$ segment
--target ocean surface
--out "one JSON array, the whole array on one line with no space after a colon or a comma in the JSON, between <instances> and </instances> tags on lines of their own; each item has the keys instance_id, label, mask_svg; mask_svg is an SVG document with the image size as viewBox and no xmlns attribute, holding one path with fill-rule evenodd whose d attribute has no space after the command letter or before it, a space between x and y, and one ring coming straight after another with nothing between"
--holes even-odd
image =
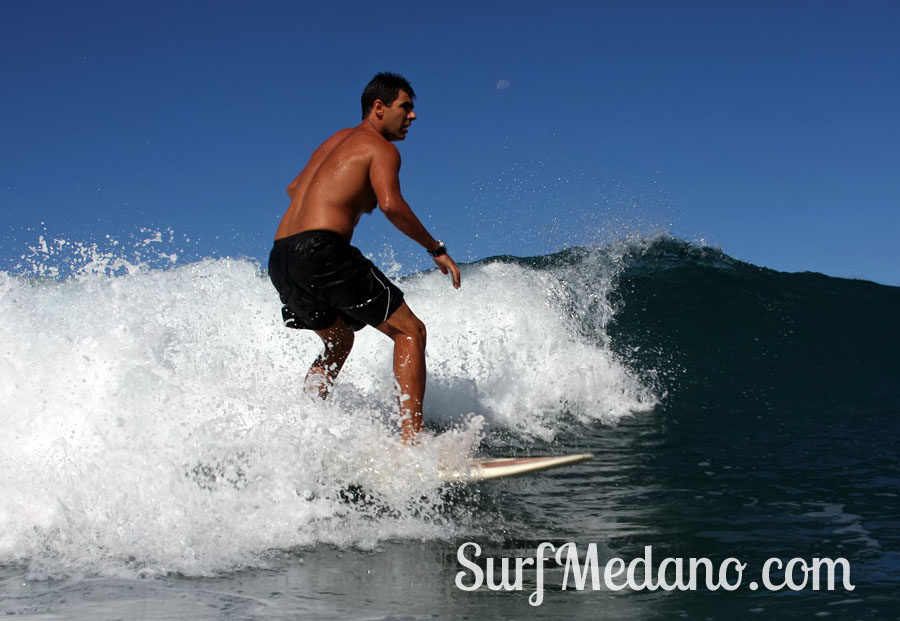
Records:
<instances>
[{"instance_id":1,"label":"ocean surface","mask_svg":"<svg viewBox=\"0 0 900 621\"><path fill-rule=\"evenodd\" d=\"M667 237L629 240L533 258L498 257L463 266L463 288L456 292L437 271L403 276L400 284L429 331L426 425L437 436L415 449L400 448L394 412L390 342L374 330L362 331L330 402L311 402L302 393L303 376L319 345L315 336L282 328L276 294L256 261L239 259L183 260L153 239L126 252L43 239L17 267L0 275L0 615L25 619L811 619L898 619L900 607L900 288L809 273L784 274L737 261L717 250ZM594 461L547 473L465 487L443 487L435 476L438 463L474 455L535 455L593 451ZM593 553L597 569L579 591L552 553L569 541L586 573ZM479 570L534 557L543 544L548 561L522 565L521 582L497 570L472 591ZM690 590L689 559L709 559L699 572ZM614 570L632 565L631 583Z\"/></svg>"}]
</instances>

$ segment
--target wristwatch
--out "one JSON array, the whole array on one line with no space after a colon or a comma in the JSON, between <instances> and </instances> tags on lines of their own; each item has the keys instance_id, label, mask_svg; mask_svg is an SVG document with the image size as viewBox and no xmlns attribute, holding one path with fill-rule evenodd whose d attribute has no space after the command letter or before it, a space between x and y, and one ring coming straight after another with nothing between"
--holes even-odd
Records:
<instances>
[{"instance_id":1,"label":"wristwatch","mask_svg":"<svg viewBox=\"0 0 900 621\"><path fill-rule=\"evenodd\" d=\"M438 245L434 248L426 251L434 258L447 254L447 250L446 246L443 241L438 241Z\"/></svg>"}]
</instances>

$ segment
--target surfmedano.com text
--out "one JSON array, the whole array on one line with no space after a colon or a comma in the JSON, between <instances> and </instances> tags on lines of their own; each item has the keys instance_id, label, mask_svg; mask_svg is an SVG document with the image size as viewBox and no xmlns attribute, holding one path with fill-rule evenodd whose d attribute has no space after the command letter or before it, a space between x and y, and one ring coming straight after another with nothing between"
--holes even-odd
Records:
<instances>
[{"instance_id":1,"label":"surfmedano.com text","mask_svg":"<svg viewBox=\"0 0 900 621\"><path fill-rule=\"evenodd\" d=\"M606 589L611 591L632 590L671 590L694 591L700 589L734 591L743 587L755 591L761 587L769 591L834 590L841 588L847 591L856 589L850 580L850 563L844 558L781 559L769 558L761 567L758 575L759 581L750 578L752 572L746 564L730 556L717 565L707 558L688 558L666 557L654 563L652 546L644 546L644 555L630 560L614 557L600 567L596 543L589 543L586 554L580 556L577 543L570 542L557 546L547 542L539 544L533 557L481 557L482 549L478 543L466 542L459 546L456 560L464 569L456 574L455 586L464 591L474 591L486 586L489 590L523 591L525 569L534 573L534 590L528 598L531 606L539 606L543 603L545 562L552 561L564 570L560 590Z\"/></svg>"}]
</instances>

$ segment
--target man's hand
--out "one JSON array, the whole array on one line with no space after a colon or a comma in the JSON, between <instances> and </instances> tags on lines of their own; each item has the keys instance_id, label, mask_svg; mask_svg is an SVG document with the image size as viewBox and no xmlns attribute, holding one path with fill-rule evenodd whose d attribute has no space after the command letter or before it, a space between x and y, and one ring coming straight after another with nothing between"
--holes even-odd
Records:
<instances>
[{"instance_id":1,"label":"man's hand","mask_svg":"<svg viewBox=\"0 0 900 621\"><path fill-rule=\"evenodd\" d=\"M461 284L460 271L455 262L447 253L433 258L435 263L443 274L451 273L454 288L459 289Z\"/></svg>"}]
</instances>

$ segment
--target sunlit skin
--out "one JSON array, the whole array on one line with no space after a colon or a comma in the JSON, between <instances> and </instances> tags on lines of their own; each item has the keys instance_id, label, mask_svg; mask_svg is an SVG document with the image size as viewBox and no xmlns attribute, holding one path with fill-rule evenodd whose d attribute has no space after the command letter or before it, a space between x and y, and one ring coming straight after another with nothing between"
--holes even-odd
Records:
<instances>
[{"instance_id":1,"label":"sunlit skin","mask_svg":"<svg viewBox=\"0 0 900 621\"><path fill-rule=\"evenodd\" d=\"M439 244L425 228L402 196L399 182L400 154L393 142L404 140L416 115L411 96L401 89L398 96L389 106L377 98L368 115L358 126L338 131L315 150L307 164L287 188L291 202L277 229L276 240L309 230L328 230L340 234L349 242L361 216L379 207L394 226L426 249L435 249ZM425 392L426 368L425 364L426 328L404 301L401 306L376 328L394 341L393 369L400 394L401 436L405 444L413 443L423 426L422 406ZM305 391L322 398L327 397L353 346L354 332L339 318L331 327L316 332L326 347L313 363L306 377ZM453 259L446 254L433 259L443 274L450 274L454 288L460 288L460 272Z\"/></svg>"}]
</instances>

